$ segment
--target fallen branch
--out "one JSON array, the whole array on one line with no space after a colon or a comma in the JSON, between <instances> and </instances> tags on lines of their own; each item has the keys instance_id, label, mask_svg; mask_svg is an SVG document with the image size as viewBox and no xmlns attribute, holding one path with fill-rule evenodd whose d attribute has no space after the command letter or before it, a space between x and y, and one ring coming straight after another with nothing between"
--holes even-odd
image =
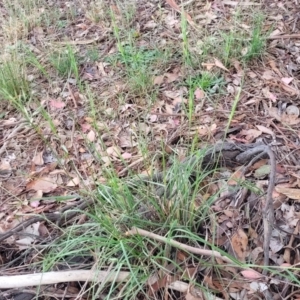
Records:
<instances>
[{"instance_id":1,"label":"fallen branch","mask_svg":"<svg viewBox=\"0 0 300 300\"><path fill-rule=\"evenodd\" d=\"M192 253L210 257L214 257L222 259L222 260L235 265L239 265L239 263L234 261L227 257L222 255L219 251L197 248L178 242L173 239L166 238L148 231L134 227L133 228L124 234L128 236L133 235L139 235L153 239L170 245Z\"/></svg>"},{"instance_id":2,"label":"fallen branch","mask_svg":"<svg viewBox=\"0 0 300 300\"><path fill-rule=\"evenodd\" d=\"M93 282L97 283L118 282L124 282L130 280L131 276L131 272L120 271L120 272L89 270L72 270L70 271L51 272L43 273L39 273L22 275L8 276L0 276L0 289L19 288L33 286L38 286L61 283L66 282ZM190 288L190 284L180 281L174 281L169 284L167 288L174 290L184 293L188 292ZM219 298L211 295L211 299L218 300L222 300ZM198 293L201 293L200 289ZM197 290L196 288L193 289Z\"/></svg>"},{"instance_id":3,"label":"fallen branch","mask_svg":"<svg viewBox=\"0 0 300 300\"><path fill-rule=\"evenodd\" d=\"M288 34L284 35L276 35L267 37L268 40L283 39L290 39L288 38L292 39L296 38L296 39L300 38L300 34Z\"/></svg>"},{"instance_id":4,"label":"fallen branch","mask_svg":"<svg viewBox=\"0 0 300 300\"><path fill-rule=\"evenodd\" d=\"M269 250L271 237L272 229L274 225L274 209L272 195L275 185L276 165L276 161L275 156L273 152L270 148L271 147L267 147L265 151L268 155L270 159L270 166L271 168L269 178L269 183L268 187L265 208L264 206L263 213L264 235L264 266L268 266L269 264ZM263 269L263 274L265 275L267 271L267 269Z\"/></svg>"},{"instance_id":5,"label":"fallen branch","mask_svg":"<svg viewBox=\"0 0 300 300\"><path fill-rule=\"evenodd\" d=\"M0 289L25 287L32 286L36 286L66 282L122 282L128 280L130 276L130 272L113 272L89 270L74 270L70 271L51 272L43 273L39 273L22 275L8 276L0 276Z\"/></svg>"}]
</instances>

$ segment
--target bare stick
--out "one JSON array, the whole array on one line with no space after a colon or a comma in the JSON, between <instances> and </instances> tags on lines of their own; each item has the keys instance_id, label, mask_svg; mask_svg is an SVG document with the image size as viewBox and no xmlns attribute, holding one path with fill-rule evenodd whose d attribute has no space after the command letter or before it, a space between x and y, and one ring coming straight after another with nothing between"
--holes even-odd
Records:
<instances>
[{"instance_id":1,"label":"bare stick","mask_svg":"<svg viewBox=\"0 0 300 300\"><path fill-rule=\"evenodd\" d=\"M225 261L232 264L237 265L238 263L225 256L223 256L220 252L212 250L197 248L178 242L172 239L166 238L148 231L133 227L132 229L126 232L127 236L140 234L139 235L151 238L158 241L168 244L172 246L177 247L189 252L193 253L210 257L215 257L220 258Z\"/></svg>"},{"instance_id":2,"label":"bare stick","mask_svg":"<svg viewBox=\"0 0 300 300\"><path fill-rule=\"evenodd\" d=\"M54 284L64 282L77 282L81 281L86 282L86 281L93 282L104 282L102 281L111 282L115 281L118 282L122 282L130 278L130 272L112 272L92 270L72 270L70 271L52 272L21 275L11 276L0 276L0 289L13 288L25 287L30 286L36 286L50 284Z\"/></svg>"},{"instance_id":3,"label":"bare stick","mask_svg":"<svg viewBox=\"0 0 300 300\"><path fill-rule=\"evenodd\" d=\"M72 270L70 271L51 272L43 273L39 273L23 275L9 276L0 276L0 289L18 288L32 286L39 286L44 285L55 284L65 282L95 282L99 283L114 282L124 282L130 280L131 274L130 272L121 271L119 272L108 271L86 270ZM169 284L168 288L185 293L190 289L190 284L180 281L174 281ZM214 300L222 300L221 298L215 297ZM201 294L200 290L194 288L197 292Z\"/></svg>"},{"instance_id":4,"label":"bare stick","mask_svg":"<svg viewBox=\"0 0 300 300\"><path fill-rule=\"evenodd\" d=\"M263 210L263 215L264 235L264 266L268 266L269 264L269 250L272 230L274 223L274 211L272 195L275 186L276 164L275 156L273 152L270 147L267 147L265 151L268 155L270 159L270 166L271 168L269 178L269 183L267 193L266 202L265 206ZM267 269L264 269L263 272L264 276L267 272Z\"/></svg>"},{"instance_id":5,"label":"bare stick","mask_svg":"<svg viewBox=\"0 0 300 300\"><path fill-rule=\"evenodd\" d=\"M285 35L276 35L267 37L268 40L283 39L289 39L289 38L291 39L296 38L296 39L300 38L300 34L289 34Z\"/></svg>"}]
</instances>

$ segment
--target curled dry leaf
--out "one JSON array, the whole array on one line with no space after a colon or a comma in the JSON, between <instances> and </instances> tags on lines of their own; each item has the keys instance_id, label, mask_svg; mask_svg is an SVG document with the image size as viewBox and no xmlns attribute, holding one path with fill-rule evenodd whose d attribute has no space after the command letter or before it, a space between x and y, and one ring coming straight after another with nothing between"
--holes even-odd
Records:
<instances>
[{"instance_id":1,"label":"curled dry leaf","mask_svg":"<svg viewBox=\"0 0 300 300\"><path fill-rule=\"evenodd\" d=\"M45 151L41 151L37 153L36 153L32 160L32 161L34 164L39 166L44 165L43 152Z\"/></svg>"},{"instance_id":2,"label":"curled dry leaf","mask_svg":"<svg viewBox=\"0 0 300 300\"><path fill-rule=\"evenodd\" d=\"M254 281L250 283L250 287L253 291L258 292L262 292L268 289L268 285L262 282L261 282Z\"/></svg>"},{"instance_id":3,"label":"curled dry leaf","mask_svg":"<svg viewBox=\"0 0 300 300\"><path fill-rule=\"evenodd\" d=\"M78 176L73 178L67 183L68 188L69 187L71 187L78 186L80 181L80 179Z\"/></svg>"},{"instance_id":4,"label":"curled dry leaf","mask_svg":"<svg viewBox=\"0 0 300 300\"><path fill-rule=\"evenodd\" d=\"M164 81L164 75L160 75L155 77L154 76L153 83L155 85L161 85Z\"/></svg>"},{"instance_id":5,"label":"curled dry leaf","mask_svg":"<svg viewBox=\"0 0 300 300\"><path fill-rule=\"evenodd\" d=\"M39 231L40 222L39 222L32 224L24 229L22 232L29 235L24 238L20 239L16 241L16 243L19 247L20 250L23 250L29 248L36 238L34 237L38 237L40 236Z\"/></svg>"},{"instance_id":6,"label":"curled dry leaf","mask_svg":"<svg viewBox=\"0 0 300 300\"><path fill-rule=\"evenodd\" d=\"M298 107L294 105L291 105L287 107L286 110L286 114L289 115L295 115L297 117L299 116L300 112Z\"/></svg>"},{"instance_id":7,"label":"curled dry leaf","mask_svg":"<svg viewBox=\"0 0 300 300\"><path fill-rule=\"evenodd\" d=\"M215 66L228 72L230 71L224 66L222 62L215 58L214 57Z\"/></svg>"},{"instance_id":8,"label":"curled dry leaf","mask_svg":"<svg viewBox=\"0 0 300 300\"><path fill-rule=\"evenodd\" d=\"M262 92L264 96L265 97L273 102L276 102L277 97L275 96L277 95L275 95L269 91L269 87L265 87L267 88L263 88L262 91Z\"/></svg>"},{"instance_id":9,"label":"curled dry leaf","mask_svg":"<svg viewBox=\"0 0 300 300\"><path fill-rule=\"evenodd\" d=\"M290 77L288 78L285 77L280 80L285 84L288 85L292 82L294 78L292 77Z\"/></svg>"},{"instance_id":10,"label":"curled dry leaf","mask_svg":"<svg viewBox=\"0 0 300 300\"><path fill-rule=\"evenodd\" d=\"M203 99L205 96L205 95L204 91L198 88L197 88L194 93L195 96L197 100Z\"/></svg>"},{"instance_id":11,"label":"curled dry leaf","mask_svg":"<svg viewBox=\"0 0 300 300\"><path fill-rule=\"evenodd\" d=\"M263 133L259 130L253 129L249 129L247 130L242 130L240 134L245 136L246 140L248 141L252 141L261 135Z\"/></svg>"},{"instance_id":12,"label":"curled dry leaf","mask_svg":"<svg viewBox=\"0 0 300 300\"><path fill-rule=\"evenodd\" d=\"M188 291L185 297L186 300L201 300L205 299L203 297L199 295L200 296L195 296L191 293L189 292L191 291Z\"/></svg>"},{"instance_id":13,"label":"curled dry leaf","mask_svg":"<svg viewBox=\"0 0 300 300\"><path fill-rule=\"evenodd\" d=\"M88 123L83 123L80 125L83 133L85 133L89 130L90 130L92 126Z\"/></svg>"},{"instance_id":14,"label":"curled dry leaf","mask_svg":"<svg viewBox=\"0 0 300 300\"><path fill-rule=\"evenodd\" d=\"M89 130L91 131L87 134L87 140L91 142L94 142L95 140L96 135L94 131L93 130Z\"/></svg>"},{"instance_id":15,"label":"curled dry leaf","mask_svg":"<svg viewBox=\"0 0 300 300\"><path fill-rule=\"evenodd\" d=\"M182 13L182 10L177 4L174 0L166 0L166 1L173 9L179 13ZM184 14L186 18L189 23L189 24L193 26L194 24L194 23L190 15L184 12Z\"/></svg>"},{"instance_id":16,"label":"curled dry leaf","mask_svg":"<svg viewBox=\"0 0 300 300\"><path fill-rule=\"evenodd\" d=\"M38 207L41 199L43 196L43 191L39 190L31 197L30 202L30 206L34 208Z\"/></svg>"},{"instance_id":17,"label":"curled dry leaf","mask_svg":"<svg viewBox=\"0 0 300 300\"><path fill-rule=\"evenodd\" d=\"M277 120L277 121L285 123L289 125L295 125L300 123L300 119L297 114L292 114L285 112L281 114L279 112L278 108L274 107L272 107L268 109L268 111L269 115Z\"/></svg>"},{"instance_id":18,"label":"curled dry leaf","mask_svg":"<svg viewBox=\"0 0 300 300\"><path fill-rule=\"evenodd\" d=\"M217 128L217 126L215 123L210 126L202 125L198 127L198 134L201 136L207 136L211 135L215 133Z\"/></svg>"},{"instance_id":19,"label":"curled dry leaf","mask_svg":"<svg viewBox=\"0 0 300 300\"><path fill-rule=\"evenodd\" d=\"M132 154L127 152L125 152L121 155L123 159L130 159L132 156Z\"/></svg>"},{"instance_id":20,"label":"curled dry leaf","mask_svg":"<svg viewBox=\"0 0 300 300\"><path fill-rule=\"evenodd\" d=\"M2 159L0 165L0 178L6 178L10 176L12 172L12 171L10 163L7 159Z\"/></svg>"},{"instance_id":21,"label":"curled dry leaf","mask_svg":"<svg viewBox=\"0 0 300 300\"><path fill-rule=\"evenodd\" d=\"M244 172L244 167L241 167L239 168L232 174L228 180L228 185L233 186L235 186L242 183L245 179Z\"/></svg>"},{"instance_id":22,"label":"curled dry leaf","mask_svg":"<svg viewBox=\"0 0 300 300\"><path fill-rule=\"evenodd\" d=\"M264 133L269 134L272 136L275 136L274 132L270 129L264 126L260 125L256 125L256 126L258 129L260 131Z\"/></svg>"},{"instance_id":23,"label":"curled dry leaf","mask_svg":"<svg viewBox=\"0 0 300 300\"><path fill-rule=\"evenodd\" d=\"M48 193L54 191L57 187L56 181L54 178L46 176L39 178L34 180L30 182L26 185L26 189L27 191L32 190L38 191L40 190L44 193Z\"/></svg>"},{"instance_id":24,"label":"curled dry leaf","mask_svg":"<svg viewBox=\"0 0 300 300\"><path fill-rule=\"evenodd\" d=\"M2 123L3 126L9 126L14 125L17 121L17 119L15 118L9 118L8 120L4 120Z\"/></svg>"}]
</instances>

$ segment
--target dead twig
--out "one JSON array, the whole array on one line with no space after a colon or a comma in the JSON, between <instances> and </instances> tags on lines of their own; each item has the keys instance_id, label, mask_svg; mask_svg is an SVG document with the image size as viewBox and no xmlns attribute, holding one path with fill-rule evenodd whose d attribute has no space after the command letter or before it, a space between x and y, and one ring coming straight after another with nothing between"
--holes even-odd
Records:
<instances>
[{"instance_id":1,"label":"dead twig","mask_svg":"<svg viewBox=\"0 0 300 300\"><path fill-rule=\"evenodd\" d=\"M131 272L121 271L117 271L117 272L105 270L106 271L92 270L73 270L69 271L51 272L43 273L39 273L22 275L8 276L0 276L0 289L17 288L25 287L30 286L40 286L50 284L55 284L65 282L95 282L99 283L114 282L124 282L130 280L131 276ZM186 293L190 288L190 284L180 281L174 281L169 284L168 288L184 293ZM194 288L197 292L202 293L199 289ZM215 297L213 298L217 300L221 300L221 298Z\"/></svg>"},{"instance_id":2,"label":"dead twig","mask_svg":"<svg viewBox=\"0 0 300 300\"><path fill-rule=\"evenodd\" d=\"M271 237L272 229L274 225L274 211L272 195L273 191L275 187L276 163L275 156L273 152L270 147L266 146L265 152L267 153L270 159L270 166L271 168L269 178L269 185L267 190L266 203L263 212L264 235L264 265L267 266L269 265L269 249ZM267 269L264 269L263 272L264 276L267 273Z\"/></svg>"},{"instance_id":3,"label":"dead twig","mask_svg":"<svg viewBox=\"0 0 300 300\"><path fill-rule=\"evenodd\" d=\"M283 39L296 39L300 38L300 34L287 34L285 35L279 35L271 36L267 37L268 40Z\"/></svg>"},{"instance_id":4,"label":"dead twig","mask_svg":"<svg viewBox=\"0 0 300 300\"><path fill-rule=\"evenodd\" d=\"M239 263L232 260L228 257L224 256L219 252L218 251L205 249L197 248L178 242L173 239L166 238L148 231L134 227L133 228L125 233L126 236L135 235L139 235L153 239L170 245L184 250L192 253L210 257L214 257L219 258L225 261L234 265L239 265Z\"/></svg>"},{"instance_id":5,"label":"dead twig","mask_svg":"<svg viewBox=\"0 0 300 300\"><path fill-rule=\"evenodd\" d=\"M107 282L121 282L125 281L130 278L130 272L123 272L121 271L108 273L107 271L91 270L72 270L70 271L52 272L21 275L9 276L0 276L0 289L12 288L32 286L37 286L49 284L55 284L63 282L80 282L78 281L102 282L104 279Z\"/></svg>"},{"instance_id":6,"label":"dead twig","mask_svg":"<svg viewBox=\"0 0 300 300\"><path fill-rule=\"evenodd\" d=\"M273 152L269 146L263 145L259 145L252 148L242 153L237 156L237 161L245 161L249 157L256 155L251 161L248 165L252 164L259 158L265 155L268 155L270 162L270 166L271 168L269 178L269 183L267 191L266 201L265 206L263 209L263 217L264 237L264 241L263 245L264 249L264 265L266 268L269 264L269 249L271 237L272 229L274 225L274 212L272 195L275 185L276 165L276 161L275 156ZM266 275L267 269L264 269L262 274Z\"/></svg>"}]
</instances>

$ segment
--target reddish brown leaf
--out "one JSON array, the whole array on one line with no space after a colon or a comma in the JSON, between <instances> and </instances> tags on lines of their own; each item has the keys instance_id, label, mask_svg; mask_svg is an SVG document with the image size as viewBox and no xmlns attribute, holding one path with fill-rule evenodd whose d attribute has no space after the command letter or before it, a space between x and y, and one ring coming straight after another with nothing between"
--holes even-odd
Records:
<instances>
[{"instance_id":1,"label":"reddish brown leaf","mask_svg":"<svg viewBox=\"0 0 300 300\"><path fill-rule=\"evenodd\" d=\"M57 188L57 184L55 182L54 178L48 177L45 176L34 180L29 183L26 185L26 189L27 191L32 190L38 191L40 190L44 192L44 193L48 193L55 190Z\"/></svg>"},{"instance_id":2,"label":"reddish brown leaf","mask_svg":"<svg viewBox=\"0 0 300 300\"><path fill-rule=\"evenodd\" d=\"M66 104L63 102L59 100L51 99L49 102L51 107L56 108L54 109L59 109L64 108Z\"/></svg>"}]
</instances>

